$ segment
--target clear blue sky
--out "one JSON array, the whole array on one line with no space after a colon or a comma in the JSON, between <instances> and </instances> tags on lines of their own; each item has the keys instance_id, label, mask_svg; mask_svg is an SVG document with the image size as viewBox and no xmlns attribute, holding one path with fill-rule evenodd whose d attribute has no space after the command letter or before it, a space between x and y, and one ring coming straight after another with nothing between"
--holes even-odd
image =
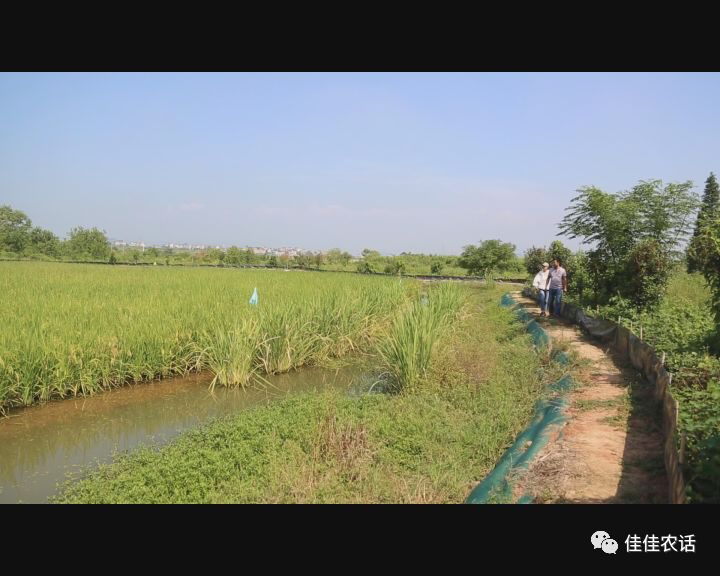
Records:
<instances>
[{"instance_id":1,"label":"clear blue sky","mask_svg":"<svg viewBox=\"0 0 720 576\"><path fill-rule=\"evenodd\" d=\"M519 253L531 245L545 245L556 238L557 226L577 187L591 184L611 192L629 188L642 179L693 180L699 192L710 171L720 172L720 74L568 74L6 74L0 74L0 202L25 211L35 223L63 237L73 226L98 226L114 238L152 243L173 242L304 247L310 249L344 248L358 254L365 246L386 253L413 252L458 253L464 245L495 237L515 243Z\"/></svg>"}]
</instances>

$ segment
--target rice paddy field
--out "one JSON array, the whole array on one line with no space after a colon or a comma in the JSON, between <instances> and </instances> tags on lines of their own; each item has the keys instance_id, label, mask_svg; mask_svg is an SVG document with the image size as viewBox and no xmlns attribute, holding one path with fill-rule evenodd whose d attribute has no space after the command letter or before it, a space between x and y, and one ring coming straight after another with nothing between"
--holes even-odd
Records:
<instances>
[{"instance_id":1,"label":"rice paddy field","mask_svg":"<svg viewBox=\"0 0 720 576\"><path fill-rule=\"evenodd\" d=\"M208 422L161 447L149 446L134 450L64 486L51 501L80 503L462 503L473 487L492 469L500 456L531 418L533 407L546 384L556 380L563 368L534 352L530 338L509 310L498 306L503 287L460 286L463 303L448 325L444 311L434 321L429 320L441 307L433 301L432 290L425 305L422 297L400 312L378 343L383 351L374 356L388 369L394 365L404 386L394 393L350 396L338 390L303 394ZM435 336L432 346L421 336L427 332L415 328L432 324ZM433 361L424 365L428 347Z\"/></svg>"},{"instance_id":2,"label":"rice paddy field","mask_svg":"<svg viewBox=\"0 0 720 576\"><path fill-rule=\"evenodd\" d=\"M391 324L398 311L418 300L419 284L392 278L255 270L106 266L27 262L0 262L0 408L31 404L53 398L90 394L115 386L209 369L214 373L213 385L243 386L265 374L278 373L367 350L379 334ZM257 307L248 303L255 287L260 298Z\"/></svg>"},{"instance_id":3,"label":"rice paddy field","mask_svg":"<svg viewBox=\"0 0 720 576\"><path fill-rule=\"evenodd\" d=\"M213 268L135 267L3 261L0 270L0 403L4 409L66 397L91 395L114 387L202 371L211 387L262 387L270 376L306 366L338 366L358 361L385 394L348 395L347 391L301 392L289 398L199 424L168 444L136 448L104 465L92 466L51 498L55 501L90 502L462 502L475 483L489 472L508 444L526 424L544 385L558 376L540 355L536 354L522 326L499 303L504 287L423 282L395 277ZM258 304L248 303L257 287Z\"/></svg>"}]
</instances>

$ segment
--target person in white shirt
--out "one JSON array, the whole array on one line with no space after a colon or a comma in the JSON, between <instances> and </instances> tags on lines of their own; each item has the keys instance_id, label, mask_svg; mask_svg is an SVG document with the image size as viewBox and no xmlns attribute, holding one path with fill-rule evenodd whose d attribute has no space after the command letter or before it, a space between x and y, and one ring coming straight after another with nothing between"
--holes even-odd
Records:
<instances>
[{"instance_id":1,"label":"person in white shirt","mask_svg":"<svg viewBox=\"0 0 720 576\"><path fill-rule=\"evenodd\" d=\"M547 316L548 297L547 299L548 292L546 284L549 272L549 264L544 261L543 268L536 275L533 281L533 285L539 292L539 300L541 312L541 316Z\"/></svg>"}]
</instances>

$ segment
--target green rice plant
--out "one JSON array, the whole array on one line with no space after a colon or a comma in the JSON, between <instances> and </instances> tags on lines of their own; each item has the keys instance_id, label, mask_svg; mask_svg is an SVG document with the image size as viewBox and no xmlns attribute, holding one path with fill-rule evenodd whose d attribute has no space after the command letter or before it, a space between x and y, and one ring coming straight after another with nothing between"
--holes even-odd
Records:
<instances>
[{"instance_id":1,"label":"green rice plant","mask_svg":"<svg viewBox=\"0 0 720 576\"><path fill-rule=\"evenodd\" d=\"M203 331L201 337L203 345L201 351L202 365L207 367L215 374L209 388L214 389L216 384L232 387L237 386L246 386L256 375L258 368L256 361L257 350L260 345L261 332L257 318L242 318L235 324L230 326L221 324L210 330Z\"/></svg>"},{"instance_id":2,"label":"green rice plant","mask_svg":"<svg viewBox=\"0 0 720 576\"><path fill-rule=\"evenodd\" d=\"M262 340L258 351L260 363L265 373L270 374L285 372L297 367L309 364L316 358L316 353L319 346L319 335L312 332L312 324L307 310L293 305L279 305L261 311L261 324L263 332Z\"/></svg>"},{"instance_id":3,"label":"green rice plant","mask_svg":"<svg viewBox=\"0 0 720 576\"><path fill-rule=\"evenodd\" d=\"M492 289L495 287L495 283L494 272L491 270L487 270L484 276L485 285L488 289Z\"/></svg>"},{"instance_id":4,"label":"green rice plant","mask_svg":"<svg viewBox=\"0 0 720 576\"><path fill-rule=\"evenodd\" d=\"M457 286L450 284L443 284L430 291L428 297L413 302L398 314L386 336L379 341L378 352L382 359L387 373L395 390L414 389L426 376L431 363L435 344L450 326L462 304L462 295Z\"/></svg>"}]
</instances>

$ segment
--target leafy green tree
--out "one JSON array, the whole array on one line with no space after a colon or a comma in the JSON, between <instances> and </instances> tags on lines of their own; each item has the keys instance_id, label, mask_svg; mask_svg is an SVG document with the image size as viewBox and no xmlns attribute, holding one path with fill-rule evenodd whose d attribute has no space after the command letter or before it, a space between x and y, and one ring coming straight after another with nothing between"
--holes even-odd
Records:
<instances>
[{"instance_id":1,"label":"leafy green tree","mask_svg":"<svg viewBox=\"0 0 720 576\"><path fill-rule=\"evenodd\" d=\"M2 205L0 208L0 251L6 251L18 253L22 252L29 242L30 233L32 226L32 222L24 212L14 209L8 205Z\"/></svg>"},{"instance_id":2,"label":"leafy green tree","mask_svg":"<svg viewBox=\"0 0 720 576\"><path fill-rule=\"evenodd\" d=\"M343 251L340 256L340 261L343 267L346 267L352 259L352 255L348 252L347 251Z\"/></svg>"},{"instance_id":3,"label":"leafy green tree","mask_svg":"<svg viewBox=\"0 0 720 576\"><path fill-rule=\"evenodd\" d=\"M325 256L326 260L329 264L338 264L341 262L342 252L339 248L333 248L327 252Z\"/></svg>"},{"instance_id":4,"label":"leafy green tree","mask_svg":"<svg viewBox=\"0 0 720 576\"><path fill-rule=\"evenodd\" d=\"M716 327L712 345L715 352L720 354L720 213L711 219L706 220L697 237L694 253L700 268L712 291L712 306Z\"/></svg>"},{"instance_id":5,"label":"leafy green tree","mask_svg":"<svg viewBox=\"0 0 720 576\"><path fill-rule=\"evenodd\" d=\"M232 246L228 248L225 254L225 263L232 266L239 266L242 262L242 254L240 249L236 246Z\"/></svg>"},{"instance_id":6,"label":"leafy green tree","mask_svg":"<svg viewBox=\"0 0 720 576\"><path fill-rule=\"evenodd\" d=\"M325 261L332 265L341 265L345 268L352 259L352 255L347 252L342 251L338 248L334 248L325 253Z\"/></svg>"},{"instance_id":7,"label":"leafy green tree","mask_svg":"<svg viewBox=\"0 0 720 576\"><path fill-rule=\"evenodd\" d=\"M362 260L358 263L357 270L360 273L366 274L369 274L374 272L372 265L366 260Z\"/></svg>"},{"instance_id":8,"label":"leafy green tree","mask_svg":"<svg viewBox=\"0 0 720 576\"><path fill-rule=\"evenodd\" d=\"M541 270L543 262L549 261L547 251L544 247L536 247L534 246L527 249L524 254L524 265L528 273L529 274L534 276L537 272Z\"/></svg>"},{"instance_id":9,"label":"leafy green tree","mask_svg":"<svg viewBox=\"0 0 720 576\"><path fill-rule=\"evenodd\" d=\"M430 271L431 275L441 275L442 271L444 267L444 264L442 260L436 259L437 260L433 260L430 267Z\"/></svg>"},{"instance_id":10,"label":"leafy green tree","mask_svg":"<svg viewBox=\"0 0 720 576\"><path fill-rule=\"evenodd\" d=\"M663 186L661 180L642 181L628 192L621 194L621 198L634 206L633 232L637 243L650 239L655 241L670 255L677 255L676 247L686 239L691 227L691 217L699 205L697 196L691 190L693 186L691 181L680 183L671 183Z\"/></svg>"},{"instance_id":11,"label":"leafy green tree","mask_svg":"<svg viewBox=\"0 0 720 576\"><path fill-rule=\"evenodd\" d=\"M256 262L256 256L251 249L248 248L240 251L240 262L247 265L252 264Z\"/></svg>"},{"instance_id":12,"label":"leafy green tree","mask_svg":"<svg viewBox=\"0 0 720 576\"><path fill-rule=\"evenodd\" d=\"M386 264L383 271L387 274L403 274L405 271L405 265L400 259L396 258L390 258Z\"/></svg>"},{"instance_id":13,"label":"leafy green tree","mask_svg":"<svg viewBox=\"0 0 720 576\"><path fill-rule=\"evenodd\" d=\"M626 292L632 303L640 309L648 309L659 303L669 280L671 265L669 254L655 238L647 238L638 243L631 252L627 261L624 279L626 283Z\"/></svg>"},{"instance_id":14,"label":"leafy green tree","mask_svg":"<svg viewBox=\"0 0 720 576\"><path fill-rule=\"evenodd\" d=\"M556 240L550 244L546 254L548 258L547 260L551 265L553 260L558 259L566 269L571 261L572 251L563 245L562 241Z\"/></svg>"},{"instance_id":15,"label":"leafy green tree","mask_svg":"<svg viewBox=\"0 0 720 576\"><path fill-rule=\"evenodd\" d=\"M663 186L661 180L642 181L629 191L613 194L606 193L595 187L584 187L579 190L560 225L560 233L572 238L582 238L582 243L594 246L587 254L587 270L596 291L596 299L606 301L615 296L627 298L644 307L652 307L664 290L667 279L664 266L678 253L676 249L684 241L689 230L689 220L697 205L697 199L691 191L692 183L688 182ZM652 290L632 276L633 270L648 269L641 261L654 262L661 266L651 282L662 283Z\"/></svg>"},{"instance_id":16,"label":"leafy green tree","mask_svg":"<svg viewBox=\"0 0 720 576\"><path fill-rule=\"evenodd\" d=\"M104 232L96 228L88 229L77 227L70 231L69 239L65 243L65 247L69 256L81 260L93 260L104 261L108 260L111 253L111 249L107 237Z\"/></svg>"},{"instance_id":17,"label":"leafy green tree","mask_svg":"<svg viewBox=\"0 0 720 576\"><path fill-rule=\"evenodd\" d=\"M33 253L43 254L53 258L59 258L61 251L61 244L59 239L53 232L37 227L30 231L26 247L26 251Z\"/></svg>"},{"instance_id":18,"label":"leafy green tree","mask_svg":"<svg viewBox=\"0 0 720 576\"><path fill-rule=\"evenodd\" d=\"M715 220L720 214L720 189L715 175L711 172L706 182L701 205L697 218L693 235L688 247L687 260L687 264L688 272L693 272L702 271L703 265L697 253L699 238L705 226Z\"/></svg>"},{"instance_id":19,"label":"leafy green tree","mask_svg":"<svg viewBox=\"0 0 720 576\"><path fill-rule=\"evenodd\" d=\"M584 187L579 190L580 194L572 199L570 207L566 209L568 213L559 225L560 233L571 238L581 238L583 244L595 245L593 252L601 256L608 269L615 269L622 264L634 244L633 231L633 220L637 212L636 205L624 201L616 195L606 193L595 187Z\"/></svg>"},{"instance_id":20,"label":"leafy green tree","mask_svg":"<svg viewBox=\"0 0 720 576\"><path fill-rule=\"evenodd\" d=\"M585 293L595 288L589 270L589 260L587 254L582 251L578 251L568 259L567 269L568 277L568 290L576 292L578 295L581 303L584 303Z\"/></svg>"},{"instance_id":21,"label":"leafy green tree","mask_svg":"<svg viewBox=\"0 0 720 576\"><path fill-rule=\"evenodd\" d=\"M463 251L458 261L459 266L467 270L467 275L481 275L486 276L490 275L494 272L507 267L513 264L516 258L515 253L515 245L509 243L505 243L499 240L487 240L482 242L479 246L471 245L465 246Z\"/></svg>"},{"instance_id":22,"label":"leafy green tree","mask_svg":"<svg viewBox=\"0 0 720 576\"><path fill-rule=\"evenodd\" d=\"M223 251L217 248L211 248L207 250L205 256L205 260L209 263L215 264L216 263L222 263L224 259L225 255Z\"/></svg>"}]
</instances>

